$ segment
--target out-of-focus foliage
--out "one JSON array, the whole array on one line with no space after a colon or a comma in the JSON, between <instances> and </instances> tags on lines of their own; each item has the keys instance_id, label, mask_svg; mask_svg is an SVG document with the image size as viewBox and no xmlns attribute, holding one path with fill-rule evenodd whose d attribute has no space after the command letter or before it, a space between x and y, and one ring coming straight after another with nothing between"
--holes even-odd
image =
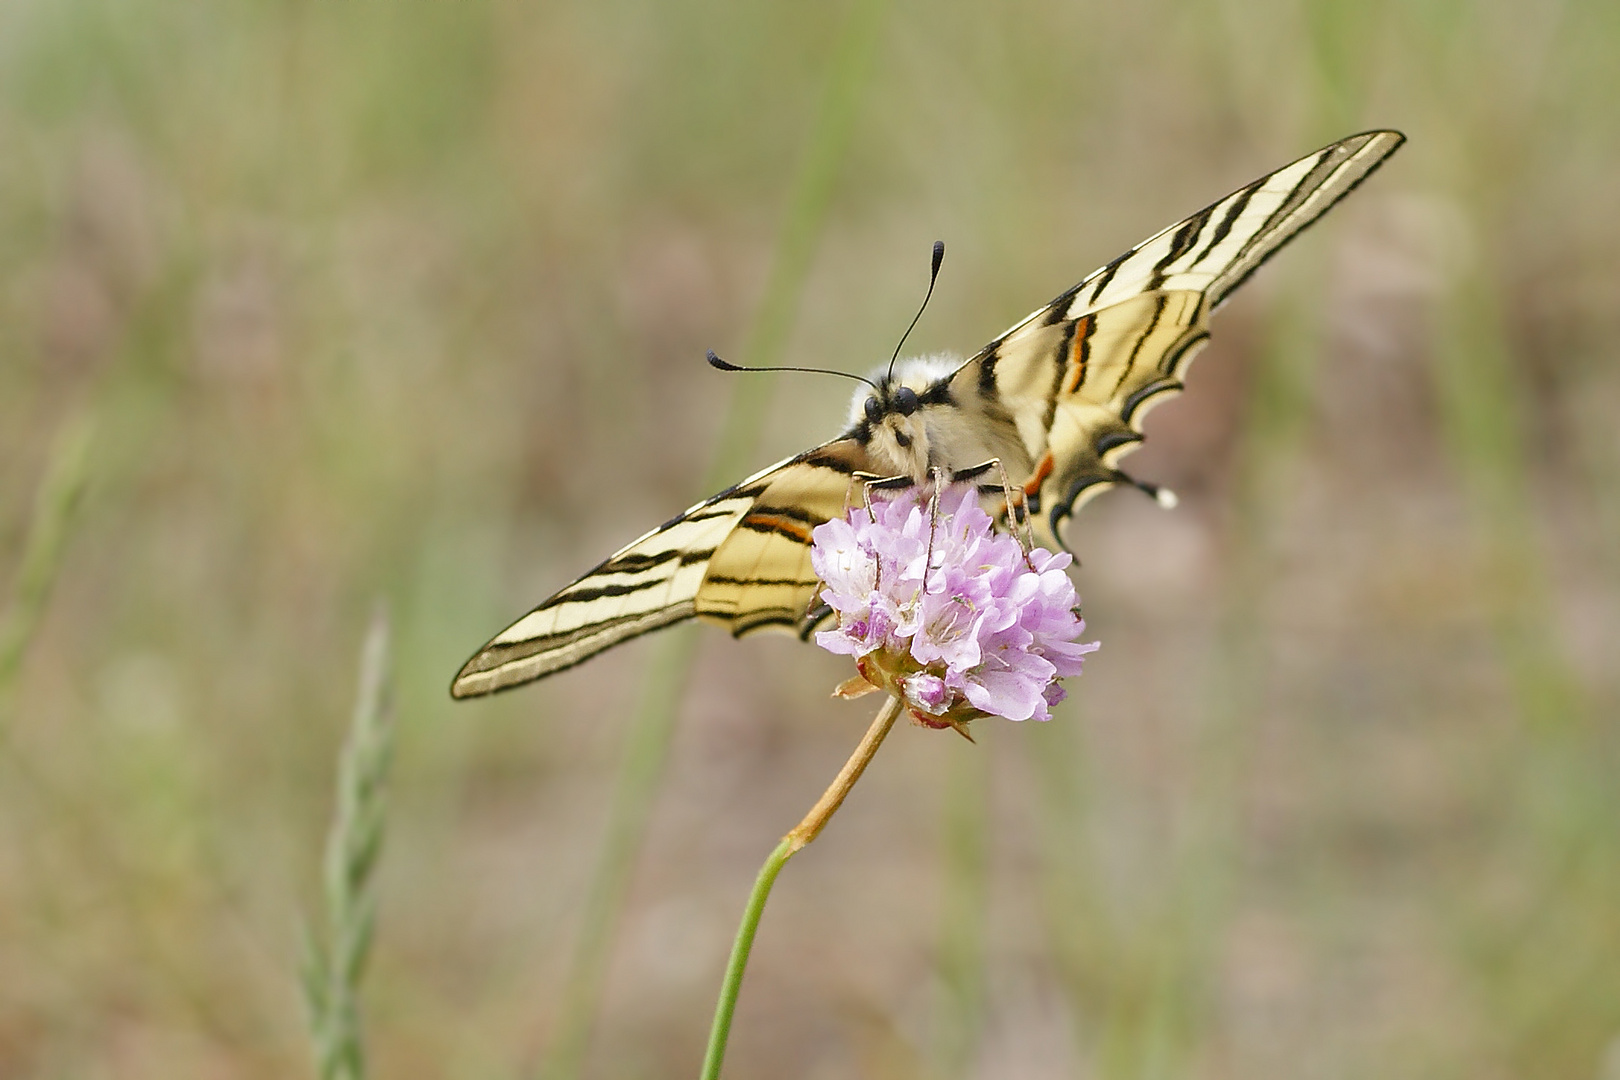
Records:
<instances>
[{"instance_id":1,"label":"out-of-focus foliage","mask_svg":"<svg viewBox=\"0 0 1620 1080\"><path fill-rule=\"evenodd\" d=\"M1091 507L1076 536L1088 621L1105 645L1051 725L981 725L975 748L950 733L898 730L828 834L783 879L761 931L728 1060L736 1076L1603 1076L1620 1063L1620 440L1620 9L1610 2L892 2L784 360L864 370L884 360L925 286L928 244L943 236L952 254L912 348L969 350L1134 241L1297 154L1361 127L1401 127L1412 142L1351 201L1272 263L1221 315L1185 398L1158 411L1134 469L1184 496L1174 514L1120 493ZM516 1075L547 1046L647 642L496 701L451 707L444 688L460 661L504 621L695 496L733 382L701 365L706 346L740 362L847 5L153 2L13 0L0 15L0 606L16 595L52 447L73 416L94 413L82 501L55 543L54 582L24 650L0 745L0 1075L277 1078L310 1070L296 981L299 913L314 908L332 774L371 598L392 600L399 732L366 1018L375 1076ZM824 699L845 667L794 642L705 635L589 1052L591 1075L684 1076L695 1070L732 924L759 860L819 793L866 724L868 709ZM831 379L778 376L759 465L837 430L847 387Z\"/></svg>"},{"instance_id":2,"label":"out-of-focus foliage","mask_svg":"<svg viewBox=\"0 0 1620 1080\"><path fill-rule=\"evenodd\" d=\"M363 1080L367 1073L359 995L375 931L377 899L373 879L386 834L387 780L393 745L393 718L389 687L388 626L386 607L375 613L362 652L355 709L338 768L331 829L328 834L323 865L323 917L307 932L302 981L318 1075L323 1080Z\"/></svg>"}]
</instances>

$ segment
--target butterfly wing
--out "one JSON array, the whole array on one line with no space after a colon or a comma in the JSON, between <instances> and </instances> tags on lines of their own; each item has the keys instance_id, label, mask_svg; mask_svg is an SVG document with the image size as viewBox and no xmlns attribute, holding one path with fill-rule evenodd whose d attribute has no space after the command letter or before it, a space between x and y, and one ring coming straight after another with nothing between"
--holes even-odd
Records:
<instances>
[{"instance_id":1,"label":"butterfly wing","mask_svg":"<svg viewBox=\"0 0 1620 1080\"><path fill-rule=\"evenodd\" d=\"M929 405L953 466L968 467L996 455L1023 484L1043 543L1056 548L1061 524L1088 498L1127 479L1116 463L1142 438L1141 421L1152 404L1181 389L1186 365L1206 337L1208 315L1262 263L1357 185L1405 140L1399 133L1378 130L1342 140L1252 183L1120 256L1003 334L946 379L944 400ZM497 635L462 668L450 690L456 698L487 694L567 668L617 643L695 616L722 623L737 635L774 626L807 635L820 619L809 607L818 583L808 558L812 528L842 512L857 472L882 472L860 440L847 436L766 469L638 539Z\"/></svg>"},{"instance_id":2,"label":"butterfly wing","mask_svg":"<svg viewBox=\"0 0 1620 1080\"><path fill-rule=\"evenodd\" d=\"M1150 407L1183 388L1182 378L1191 359L1206 340L1208 316L1267 259L1353 189L1404 142L1403 134L1376 130L1344 139L1259 179L1127 251L991 342L950 377L951 398L976 422L1002 434L981 439L985 445L1014 442L1027 453L1024 484L1043 544L1061 543L1059 528L1085 501L1111 486L1130 482L1118 469L1117 461L1142 440L1142 421Z\"/></svg>"},{"instance_id":3,"label":"butterfly wing","mask_svg":"<svg viewBox=\"0 0 1620 1080\"><path fill-rule=\"evenodd\" d=\"M466 663L450 687L453 698L477 696L518 685L572 666L609 647L653 630L697 616L726 625L736 637L765 627L795 630L806 636L819 620L808 611L819 580L810 566L811 530L843 511L856 472L870 468L864 449L845 437L779 463L718 494L631 543L501 632Z\"/></svg>"}]
</instances>

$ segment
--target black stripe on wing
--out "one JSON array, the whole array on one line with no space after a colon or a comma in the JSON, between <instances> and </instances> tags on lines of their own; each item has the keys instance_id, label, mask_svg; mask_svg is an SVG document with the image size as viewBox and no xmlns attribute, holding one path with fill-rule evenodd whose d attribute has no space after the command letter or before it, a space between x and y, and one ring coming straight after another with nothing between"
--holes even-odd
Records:
<instances>
[{"instance_id":1,"label":"black stripe on wing","mask_svg":"<svg viewBox=\"0 0 1620 1080\"><path fill-rule=\"evenodd\" d=\"M852 474L866 463L859 448L846 439L833 442L778 464L693 507L628 545L505 629L467 662L452 684L451 694L458 698L486 694L564 670L613 645L653 630L696 616L727 622L737 635L774 621L802 622L815 582L806 583L810 531L840 509ZM796 618L784 621L769 601L790 594L797 604ZM737 553L757 546L754 565L738 571ZM787 545L794 555L787 573L779 545ZM752 572L769 563L769 573Z\"/></svg>"},{"instance_id":2,"label":"black stripe on wing","mask_svg":"<svg viewBox=\"0 0 1620 1080\"><path fill-rule=\"evenodd\" d=\"M1212 310L1279 249L1372 174L1406 139L1396 131L1376 130L1350 136L1264 176L1142 242L1096 270L990 342L966 363L989 362L990 373L982 375L988 387L993 385L994 360L998 346L1033 323L1051 326L1156 288L1184 288L1207 293Z\"/></svg>"},{"instance_id":3,"label":"black stripe on wing","mask_svg":"<svg viewBox=\"0 0 1620 1080\"><path fill-rule=\"evenodd\" d=\"M1374 131L1351 136L1274 171L1134 246L995 339L951 376L950 384L986 426L1015 426L1032 470L1018 478L1028 495L1039 496L1049 541L1059 542L1058 527L1082 502L1108 487L1131 482L1116 465L1142 438L1141 423L1151 406L1182 389L1182 377L1193 354L1207 339L1208 315L1255 270L1369 176L1405 139L1398 132Z\"/></svg>"}]
</instances>

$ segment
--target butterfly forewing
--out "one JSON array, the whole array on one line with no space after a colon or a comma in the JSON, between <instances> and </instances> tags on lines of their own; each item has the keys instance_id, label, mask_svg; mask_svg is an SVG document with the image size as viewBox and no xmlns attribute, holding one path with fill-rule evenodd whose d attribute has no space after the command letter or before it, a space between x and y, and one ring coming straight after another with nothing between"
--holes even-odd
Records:
<instances>
[{"instance_id":1,"label":"butterfly forewing","mask_svg":"<svg viewBox=\"0 0 1620 1080\"><path fill-rule=\"evenodd\" d=\"M802 630L819 580L810 563L811 530L843 512L856 484L854 474L870 467L862 450L855 441L845 438L816 449L770 475L750 507L712 557L695 602L697 615L727 622L735 636L771 626Z\"/></svg>"},{"instance_id":2,"label":"butterfly forewing","mask_svg":"<svg viewBox=\"0 0 1620 1080\"><path fill-rule=\"evenodd\" d=\"M1346 138L1269 174L1153 236L1090 275L1031 319L1059 307L1063 318L1075 318L1146 292L1183 289L1205 293L1213 310L1275 252L1345 196L1402 144L1405 136L1393 131L1375 131Z\"/></svg>"},{"instance_id":3,"label":"butterfly forewing","mask_svg":"<svg viewBox=\"0 0 1620 1080\"><path fill-rule=\"evenodd\" d=\"M451 686L453 697L471 697L514 686L574 665L612 645L694 616L723 623L737 636L772 625L808 631L814 619L807 612L818 582L809 564L810 530L842 511L855 472L867 467L861 446L843 438L780 463L701 503L627 546L497 635L465 665Z\"/></svg>"},{"instance_id":4,"label":"butterfly forewing","mask_svg":"<svg viewBox=\"0 0 1620 1080\"><path fill-rule=\"evenodd\" d=\"M1399 133L1383 131L1352 136L1269 174L1136 246L1029 316L987 346L951 378L952 399L990 425L1012 425L1028 456L1023 485L1044 517L1036 529L1044 543L1061 542L1060 526L1085 500L1125 480L1116 463L1140 441L1144 417L1153 404L1180 390L1187 364L1206 339L1208 315L1263 262L1362 181L1405 140Z\"/></svg>"}]
</instances>

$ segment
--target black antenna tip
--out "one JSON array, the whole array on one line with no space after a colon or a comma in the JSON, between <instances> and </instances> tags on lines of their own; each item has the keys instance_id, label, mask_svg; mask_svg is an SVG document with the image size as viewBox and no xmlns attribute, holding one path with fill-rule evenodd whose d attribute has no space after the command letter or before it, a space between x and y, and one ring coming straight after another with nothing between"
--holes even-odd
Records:
<instances>
[{"instance_id":1,"label":"black antenna tip","mask_svg":"<svg viewBox=\"0 0 1620 1080\"><path fill-rule=\"evenodd\" d=\"M895 364L907 338L916 325L932 294L943 260L945 249L944 240L935 240L932 251L932 261L930 282L922 304L899 342L891 359L885 379L886 382L892 379Z\"/></svg>"},{"instance_id":2,"label":"black antenna tip","mask_svg":"<svg viewBox=\"0 0 1620 1080\"><path fill-rule=\"evenodd\" d=\"M710 366L722 371L740 371L742 369L721 359L711 348L706 354L706 359Z\"/></svg>"}]
</instances>

